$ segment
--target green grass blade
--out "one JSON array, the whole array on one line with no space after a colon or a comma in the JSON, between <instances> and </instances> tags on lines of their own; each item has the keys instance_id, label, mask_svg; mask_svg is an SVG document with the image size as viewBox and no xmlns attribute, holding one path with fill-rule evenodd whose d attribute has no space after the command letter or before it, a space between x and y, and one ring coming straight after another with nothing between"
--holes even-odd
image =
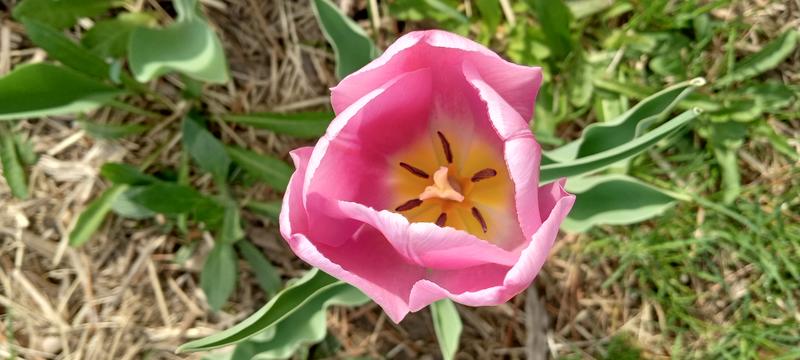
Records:
<instances>
[{"instance_id":1,"label":"green grass blade","mask_svg":"<svg viewBox=\"0 0 800 360\"><path fill-rule=\"evenodd\" d=\"M111 209L114 200L128 189L128 185L114 185L108 189L96 199L92 201L89 205L80 215L73 230L69 234L69 244L74 247L80 246L90 239L90 238L100 226L104 220L106 215Z\"/></svg>"},{"instance_id":2,"label":"green grass blade","mask_svg":"<svg viewBox=\"0 0 800 360\"><path fill-rule=\"evenodd\" d=\"M58 29L63 29L74 25L80 18L97 16L105 12L119 2L114 0L25 0L20 2L14 8L12 12L15 19L20 20L27 18L32 18L42 22L47 23Z\"/></svg>"},{"instance_id":3,"label":"green grass blade","mask_svg":"<svg viewBox=\"0 0 800 360\"><path fill-rule=\"evenodd\" d=\"M19 157L13 135L10 130L6 128L5 124L0 123L0 159L2 163L3 175L14 196L23 200L28 197L28 188L25 173Z\"/></svg>"},{"instance_id":4,"label":"green grass blade","mask_svg":"<svg viewBox=\"0 0 800 360\"><path fill-rule=\"evenodd\" d=\"M201 120L197 119L190 115L185 118L182 125L182 137L184 146L193 159L202 169L211 173L220 184L225 183L231 163L231 160L225 150L225 146L205 128Z\"/></svg>"},{"instance_id":5,"label":"green grass blade","mask_svg":"<svg viewBox=\"0 0 800 360\"><path fill-rule=\"evenodd\" d=\"M246 204L245 203L245 207L250 210L257 214L268 217L274 220L278 220L281 209L282 203L279 199L275 201L263 202L255 201L251 201Z\"/></svg>"},{"instance_id":6,"label":"green grass blade","mask_svg":"<svg viewBox=\"0 0 800 360\"><path fill-rule=\"evenodd\" d=\"M79 44L66 37L64 33L52 27L48 24L34 19L26 18L22 20L27 34L32 41L47 52L48 56L75 70L95 78L102 79L108 79L110 74L110 66L101 58L91 52Z\"/></svg>"}]
</instances>

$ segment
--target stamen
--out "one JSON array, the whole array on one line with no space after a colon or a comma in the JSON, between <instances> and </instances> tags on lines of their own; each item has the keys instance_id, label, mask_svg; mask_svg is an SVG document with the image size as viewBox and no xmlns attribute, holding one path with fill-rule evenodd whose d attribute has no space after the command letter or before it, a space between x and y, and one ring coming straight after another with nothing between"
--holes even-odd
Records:
<instances>
[{"instance_id":1,"label":"stamen","mask_svg":"<svg viewBox=\"0 0 800 360\"><path fill-rule=\"evenodd\" d=\"M419 177L427 179L430 177L427 173L420 169L406 163L400 161L399 165L413 174Z\"/></svg>"},{"instance_id":2,"label":"stamen","mask_svg":"<svg viewBox=\"0 0 800 360\"><path fill-rule=\"evenodd\" d=\"M480 224L484 233L486 233L488 229L485 220L480 212L476 207L472 207L471 212L473 216Z\"/></svg>"},{"instance_id":3,"label":"stamen","mask_svg":"<svg viewBox=\"0 0 800 360\"><path fill-rule=\"evenodd\" d=\"M453 161L453 155L451 149L450 144L442 132L438 131L437 132L437 133L439 137L442 144L445 155L448 162L448 163L452 163Z\"/></svg>"},{"instance_id":4,"label":"stamen","mask_svg":"<svg viewBox=\"0 0 800 360\"><path fill-rule=\"evenodd\" d=\"M421 205L423 201L418 199L412 199L399 206L394 210L397 211L405 211L410 210L417 207Z\"/></svg>"},{"instance_id":5,"label":"stamen","mask_svg":"<svg viewBox=\"0 0 800 360\"><path fill-rule=\"evenodd\" d=\"M440 214L435 223L437 225L440 227L444 227L445 224L447 219L447 214L443 212L443 213Z\"/></svg>"},{"instance_id":6,"label":"stamen","mask_svg":"<svg viewBox=\"0 0 800 360\"><path fill-rule=\"evenodd\" d=\"M491 178L497 175L497 171L493 169L489 168L487 168L477 172L472 176L471 181L474 182L478 182L487 179Z\"/></svg>"}]
</instances>

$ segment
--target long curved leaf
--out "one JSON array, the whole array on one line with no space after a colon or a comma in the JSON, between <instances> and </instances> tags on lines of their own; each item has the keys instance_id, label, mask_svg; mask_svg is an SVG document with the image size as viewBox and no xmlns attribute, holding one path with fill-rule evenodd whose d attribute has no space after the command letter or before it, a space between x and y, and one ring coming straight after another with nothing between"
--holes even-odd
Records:
<instances>
[{"instance_id":1,"label":"long curved leaf","mask_svg":"<svg viewBox=\"0 0 800 360\"><path fill-rule=\"evenodd\" d=\"M27 34L34 43L46 51L49 57L56 60L69 67L90 76L100 79L108 79L110 66L101 58L79 44L66 37L64 33L52 27L48 24L34 19L26 18L23 21Z\"/></svg>"},{"instance_id":2,"label":"long curved leaf","mask_svg":"<svg viewBox=\"0 0 800 360\"><path fill-rule=\"evenodd\" d=\"M637 155L662 139L676 132L683 126L698 116L700 112L697 108L682 113L651 131L625 144L590 156L579 158L573 161L549 164L541 166L540 182L547 183L562 177L574 176L587 173L601 169L618 161Z\"/></svg>"},{"instance_id":3,"label":"long curved leaf","mask_svg":"<svg viewBox=\"0 0 800 360\"><path fill-rule=\"evenodd\" d=\"M335 115L330 112L304 112L300 113L287 114L269 113L258 113L235 115L224 115L223 120L269 130L279 134L284 134L300 138L317 138L324 134L328 126Z\"/></svg>"},{"instance_id":4,"label":"long curved leaf","mask_svg":"<svg viewBox=\"0 0 800 360\"><path fill-rule=\"evenodd\" d=\"M312 269L300 280L282 291L270 300L265 306L249 317L231 328L210 336L181 345L176 351L181 352L190 352L213 349L243 341L261 332L289 316L303 304L311 300L320 292L326 288L337 284L337 280L329 275L317 269Z\"/></svg>"},{"instance_id":5,"label":"long curved leaf","mask_svg":"<svg viewBox=\"0 0 800 360\"><path fill-rule=\"evenodd\" d=\"M628 176L619 174L604 175L574 178L567 182L567 191L576 195L576 201L572 209L562 225L563 229L574 232L583 232L595 225L603 224L620 225L640 222L660 214L675 204L676 199L666 192Z\"/></svg>"},{"instance_id":6,"label":"long curved leaf","mask_svg":"<svg viewBox=\"0 0 800 360\"><path fill-rule=\"evenodd\" d=\"M800 35L800 31L794 29L790 29L773 41L764 46L760 51L747 57L741 61L735 64L733 70L728 74L719 79L716 84L719 87L723 87L735 82L748 79L758 75L777 66L791 55L797 45Z\"/></svg>"},{"instance_id":7,"label":"long curved leaf","mask_svg":"<svg viewBox=\"0 0 800 360\"><path fill-rule=\"evenodd\" d=\"M333 48L336 56L336 73L339 78L343 78L365 65L377 56L378 52L372 41L360 26L340 11L336 5L329 0L312 0L313 9L326 38Z\"/></svg>"},{"instance_id":8,"label":"long curved leaf","mask_svg":"<svg viewBox=\"0 0 800 360\"><path fill-rule=\"evenodd\" d=\"M93 109L112 99L122 91L81 74L73 70L51 64L37 63L38 64L21 65L0 80L0 120L28 118L88 111Z\"/></svg>"}]
</instances>

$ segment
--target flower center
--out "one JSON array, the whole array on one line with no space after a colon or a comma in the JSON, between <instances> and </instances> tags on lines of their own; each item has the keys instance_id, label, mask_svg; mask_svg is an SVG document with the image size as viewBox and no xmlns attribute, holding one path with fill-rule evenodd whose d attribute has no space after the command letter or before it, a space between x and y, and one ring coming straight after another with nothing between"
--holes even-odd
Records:
<instances>
[{"instance_id":1,"label":"flower center","mask_svg":"<svg viewBox=\"0 0 800 360\"><path fill-rule=\"evenodd\" d=\"M401 161L397 162L395 187L400 197L394 211L403 214L411 221L432 222L442 227L449 226L469 232L485 240L489 240L490 223L483 213L506 203L505 195L508 185L506 181L498 180L498 171L494 166L499 158L486 146L457 144L468 149L455 148L443 131L437 131L431 148L431 142L421 142L417 148L413 148L400 156ZM458 160L457 155L466 158ZM453 150L470 150L460 152ZM431 175L429 171L436 169Z\"/></svg>"}]
</instances>

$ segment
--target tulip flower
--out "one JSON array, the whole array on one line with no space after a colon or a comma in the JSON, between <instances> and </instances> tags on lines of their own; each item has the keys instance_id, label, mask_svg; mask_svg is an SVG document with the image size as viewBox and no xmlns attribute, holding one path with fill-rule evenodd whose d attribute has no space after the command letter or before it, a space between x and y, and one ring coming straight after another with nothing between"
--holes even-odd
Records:
<instances>
[{"instance_id":1,"label":"tulip flower","mask_svg":"<svg viewBox=\"0 0 800 360\"><path fill-rule=\"evenodd\" d=\"M291 154L296 168L284 197L279 230L295 254L308 263L360 289L382 307L392 320L399 323L405 316L445 297L472 307L502 304L529 286L541 268L575 199L563 189L564 180L539 185L540 148L528 125L542 77L540 68L521 66L506 61L488 49L463 37L441 31L412 32L395 41L381 56L341 81L332 91L332 106L337 115L315 146L296 149Z\"/></svg>"}]
</instances>

